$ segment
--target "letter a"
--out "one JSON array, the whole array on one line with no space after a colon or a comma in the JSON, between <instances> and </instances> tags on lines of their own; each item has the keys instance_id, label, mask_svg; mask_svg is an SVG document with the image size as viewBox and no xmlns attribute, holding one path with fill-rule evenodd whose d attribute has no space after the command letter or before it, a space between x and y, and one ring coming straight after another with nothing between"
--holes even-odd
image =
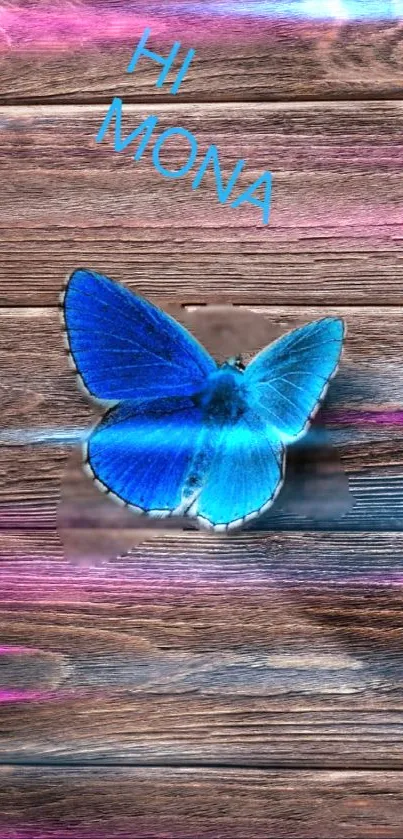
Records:
<instances>
[{"instance_id":1,"label":"letter a","mask_svg":"<svg viewBox=\"0 0 403 839\"><path fill-rule=\"evenodd\" d=\"M230 205L235 208L239 206L243 203L248 202L263 209L263 224L268 224L269 220L272 177L271 173L266 171L246 190L236 199ZM255 197L254 194L259 187L265 183L265 192L263 200Z\"/></svg>"}]
</instances>

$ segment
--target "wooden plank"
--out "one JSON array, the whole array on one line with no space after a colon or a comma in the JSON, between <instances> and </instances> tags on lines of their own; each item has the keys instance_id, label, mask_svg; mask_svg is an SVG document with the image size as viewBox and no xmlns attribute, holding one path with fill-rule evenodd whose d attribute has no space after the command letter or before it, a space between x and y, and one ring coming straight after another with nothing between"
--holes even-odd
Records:
<instances>
[{"instance_id":1,"label":"wooden plank","mask_svg":"<svg viewBox=\"0 0 403 839\"><path fill-rule=\"evenodd\" d=\"M202 839L245 839L246 835L258 839L294 837L298 839L331 839L336 835L342 839L400 839L403 814L403 780L399 772L290 772L277 770L144 768L83 768L61 769L4 766L1 770L1 819L2 839L91 839L95 836L99 839L192 839L196 836Z\"/></svg>"},{"instance_id":2,"label":"wooden plank","mask_svg":"<svg viewBox=\"0 0 403 839\"><path fill-rule=\"evenodd\" d=\"M161 839L192 839L196 836L202 839L243 839L250 835L257 839L294 837L298 839L331 839L336 835L342 839L400 839L403 814L403 793L401 772L289 772L235 769L117 768L94 768L58 769L6 766L1 769L2 839L94 839Z\"/></svg>"},{"instance_id":3,"label":"wooden plank","mask_svg":"<svg viewBox=\"0 0 403 839\"><path fill-rule=\"evenodd\" d=\"M344 442L366 439L368 428L373 428L373 439L387 438L382 429L393 428L392 436L399 440L403 399L403 379L401 369L403 314L399 309L378 306L375 311L365 307L270 306L272 307L182 309L175 312L183 323L190 328L220 362L236 352L242 352L246 360L277 336L310 321L329 315L342 317L346 323L347 333L340 370L330 386L326 407L326 417L332 426L349 429ZM43 442L52 442L52 430L68 433L80 428L87 429L97 415L79 388L69 366L63 343L62 325L59 312L54 308L16 308L0 308L0 362L4 400L2 404L2 442L26 444L30 438L11 434L19 429L37 430L37 439Z\"/></svg>"},{"instance_id":4,"label":"wooden plank","mask_svg":"<svg viewBox=\"0 0 403 839\"><path fill-rule=\"evenodd\" d=\"M247 357L276 336L303 323L330 313L342 315L347 322L348 333L342 367L330 390L326 411L321 414L335 455L333 469L335 476L345 469L350 478L352 498L341 508L345 516L332 514L334 485L330 485L331 503L323 506L315 495L318 511L297 507L283 492L277 505L258 525L271 529L309 529L319 527L342 530L391 529L403 529L403 503L402 386L401 364L403 316L397 308L379 307L375 314L368 308L273 307L264 309L193 307L174 311L218 358L222 359L244 349ZM55 527L57 507L68 451L90 427L97 415L77 387L74 376L69 369L62 342L61 324L56 310L48 308L2 308L0 312L0 352L2 415L0 434L0 527ZM87 480L84 475L77 487L78 504L84 504ZM96 492L94 499L101 503L102 495Z\"/></svg>"},{"instance_id":5,"label":"wooden plank","mask_svg":"<svg viewBox=\"0 0 403 839\"><path fill-rule=\"evenodd\" d=\"M207 174L198 189L191 190L192 174L175 181L163 178L154 168L149 151L135 164L130 151L114 153L111 138L97 145L94 138L107 110L106 106L4 107L1 112L0 171L3 175L0 214L0 304L53 305L66 273L83 264L125 280L144 294L184 303L209 302L319 304L402 304L402 158L403 106L401 102L369 103L260 104L180 105L126 106L122 129L125 136L152 112L158 115L161 127L183 125L198 138L200 163L210 143L217 143L225 182L240 157L248 161L234 191L235 197L267 169L274 174L270 225L262 225L260 208L245 204L236 209L218 203L213 174ZM166 153L173 166L183 162L183 147L173 144Z\"/></svg>"},{"instance_id":6,"label":"wooden plank","mask_svg":"<svg viewBox=\"0 0 403 839\"><path fill-rule=\"evenodd\" d=\"M1 749L2 761L156 763L184 763L301 766L402 768L403 704L403 651L401 626L403 545L402 534L334 534L330 533L250 534L224 539L196 533L168 534L144 539L125 557L88 565L85 557L74 565L65 559L56 533L20 532L0 533Z\"/></svg>"},{"instance_id":7,"label":"wooden plank","mask_svg":"<svg viewBox=\"0 0 403 839\"><path fill-rule=\"evenodd\" d=\"M134 8L115 4L85 2L65 4L60 0L45 8L38 0L31 3L13 1L2 14L0 93L2 102L50 100L99 102L117 93L138 101L150 97L167 96L176 72L170 74L167 85L160 92L156 90L157 66L146 59L140 62L134 75L126 75L126 69L135 46L147 24L153 32L148 45L166 56L177 38L182 41L182 60L190 46L197 51L179 91L181 99L209 101L322 98L394 97L398 95L403 81L399 21L391 9L383 13L386 19L380 21L365 4L360 10L360 20L354 20L354 11L349 7L347 20L332 8L308 12L299 2L289 3L280 12L276 3L258 4L253 2L233 3L219 14L220 3L195 4L189 0L179 3L155 3L151 9L146 0L137 0ZM179 69L181 62L179 57L174 68Z\"/></svg>"}]
</instances>

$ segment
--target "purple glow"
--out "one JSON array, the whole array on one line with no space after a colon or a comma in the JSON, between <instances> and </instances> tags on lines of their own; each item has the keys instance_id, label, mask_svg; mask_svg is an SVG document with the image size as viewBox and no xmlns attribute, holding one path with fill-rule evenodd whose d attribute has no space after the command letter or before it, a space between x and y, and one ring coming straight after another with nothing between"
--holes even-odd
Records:
<instances>
[{"instance_id":1,"label":"purple glow","mask_svg":"<svg viewBox=\"0 0 403 839\"><path fill-rule=\"evenodd\" d=\"M268 31L262 32L262 23L267 23L269 27L285 21L296 23L299 27L317 22L322 23L352 21L396 20L403 17L403 0L304 0L227 0L207 0L203 2L175 2L160 4L138 0L135 12L128 7L116 11L116 7L73 6L65 1L56 7L49 3L31 7L24 5L3 6L0 11L0 50L66 50L76 47L83 49L92 45L128 43L134 46L145 28L151 28L152 36L169 43L178 38L188 40L186 47L209 41L215 42L227 37L232 40L235 32L244 40L267 37Z\"/></svg>"},{"instance_id":2,"label":"purple glow","mask_svg":"<svg viewBox=\"0 0 403 839\"><path fill-rule=\"evenodd\" d=\"M189 598L196 596L208 602L211 598L237 596L242 592L253 600L257 594L262 595L274 586L281 588L308 586L312 583L337 586L388 585L402 586L403 580L399 557L392 563L390 569L377 568L377 558L356 554L353 565L348 561L344 568L336 569L332 574L325 558L325 567L319 556L313 565L305 568L297 567L290 551L279 559L271 557L269 533L261 537L255 535L251 544L247 562L233 562L231 539L224 540L220 551L212 562L206 562L205 549L200 543L200 557L187 555L184 541L183 556L168 556L166 542L162 555L158 550L158 538L152 537L136 548L132 556L99 564L74 566L57 558L50 560L40 557L8 563L1 572L1 601L3 606L10 604L14 608L22 604L61 605L65 604L108 603L108 607L151 602L155 604L174 602L178 596ZM352 534L352 539L361 534Z\"/></svg>"},{"instance_id":3,"label":"purple glow","mask_svg":"<svg viewBox=\"0 0 403 839\"><path fill-rule=\"evenodd\" d=\"M69 3L56 8L52 5L44 5L37 7L14 6L13 8L3 6L0 11L0 49L18 49L22 47L34 49L68 49L74 46L83 47L92 43L132 41L134 45L146 27L150 27L154 35L160 35L168 28L161 18L150 16L145 8L145 16L130 12L80 7L75 9Z\"/></svg>"},{"instance_id":4,"label":"purple glow","mask_svg":"<svg viewBox=\"0 0 403 839\"><path fill-rule=\"evenodd\" d=\"M0 839L111 839L112 834L108 828L98 827L96 833L90 828L80 826L78 827L69 824L63 827L56 826L50 823L46 823L45 827L38 827L32 826L15 828L14 826L10 827L0 823ZM144 839L144 832L138 833L131 829L130 832L116 832L116 825L113 828L113 835L114 839ZM183 839L177 832L173 833L168 833L164 830L164 839ZM189 834L182 834L184 839L188 839Z\"/></svg>"},{"instance_id":5,"label":"purple glow","mask_svg":"<svg viewBox=\"0 0 403 839\"><path fill-rule=\"evenodd\" d=\"M41 701L53 699L60 699L60 695L56 696L55 692L47 691L29 690L7 689L0 688L0 704L20 702L24 702Z\"/></svg>"},{"instance_id":6,"label":"purple glow","mask_svg":"<svg viewBox=\"0 0 403 839\"><path fill-rule=\"evenodd\" d=\"M364 411L351 409L341 410L323 411L323 417L331 424L342 426L346 426L381 425L385 425L398 426L403 425L403 410Z\"/></svg>"},{"instance_id":7,"label":"purple glow","mask_svg":"<svg viewBox=\"0 0 403 839\"><path fill-rule=\"evenodd\" d=\"M189 13L190 7L194 13L212 15L224 15L278 19L329 20L345 21L350 20L381 20L398 19L403 16L403 0L208 0L202 3L178 3L178 8Z\"/></svg>"}]
</instances>

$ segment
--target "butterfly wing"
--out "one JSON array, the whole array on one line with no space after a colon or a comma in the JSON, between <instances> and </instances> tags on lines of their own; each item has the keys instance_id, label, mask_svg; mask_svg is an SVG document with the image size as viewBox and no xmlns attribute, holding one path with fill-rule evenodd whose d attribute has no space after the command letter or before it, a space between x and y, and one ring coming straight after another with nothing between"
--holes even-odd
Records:
<instances>
[{"instance_id":1,"label":"butterfly wing","mask_svg":"<svg viewBox=\"0 0 403 839\"><path fill-rule=\"evenodd\" d=\"M137 512L161 516L183 512L197 488L202 461L204 427L200 410L188 399L158 400L138 405L131 403L121 403L109 411L89 437L86 454L87 468L100 489L133 508Z\"/></svg>"},{"instance_id":2,"label":"butterfly wing","mask_svg":"<svg viewBox=\"0 0 403 839\"><path fill-rule=\"evenodd\" d=\"M273 503L282 485L284 472L284 447L277 433L257 414L252 411L248 411L234 422L224 427L216 444L214 455L200 494L191 510L203 524L220 531L239 527L244 523L257 517Z\"/></svg>"},{"instance_id":3,"label":"butterfly wing","mask_svg":"<svg viewBox=\"0 0 403 839\"><path fill-rule=\"evenodd\" d=\"M245 378L256 401L256 407L269 424L276 429L284 443L290 442L297 439L306 431L311 420L325 394L331 379L336 372L340 359L345 331L343 320L336 318L328 317L308 324L285 335L258 354L246 368Z\"/></svg>"},{"instance_id":4,"label":"butterfly wing","mask_svg":"<svg viewBox=\"0 0 403 839\"><path fill-rule=\"evenodd\" d=\"M282 483L284 454L281 442L275 439L260 418L251 413L232 424L206 424L200 409L187 399L149 401L141 406L124 402L111 409L88 439L86 456L87 468L99 488L140 513L162 517L175 513L198 519L204 525L219 531L239 526L246 520L254 518L271 504Z\"/></svg>"},{"instance_id":5,"label":"butterfly wing","mask_svg":"<svg viewBox=\"0 0 403 839\"><path fill-rule=\"evenodd\" d=\"M71 274L62 301L69 350L82 383L92 397L102 400L141 400L192 393L210 372L216 369L216 364L208 353L182 326L151 303L131 292L126 288L99 274L80 269Z\"/></svg>"}]
</instances>

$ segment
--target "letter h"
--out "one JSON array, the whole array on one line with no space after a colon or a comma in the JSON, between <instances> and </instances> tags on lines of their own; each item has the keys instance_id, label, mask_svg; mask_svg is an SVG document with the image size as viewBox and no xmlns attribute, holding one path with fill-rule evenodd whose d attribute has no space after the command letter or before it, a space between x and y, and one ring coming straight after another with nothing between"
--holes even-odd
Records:
<instances>
[{"instance_id":1,"label":"letter h","mask_svg":"<svg viewBox=\"0 0 403 839\"><path fill-rule=\"evenodd\" d=\"M128 74L133 72L141 56L148 57L163 67L156 83L156 88L161 88L176 57L181 45L181 42L175 42L167 58L164 57L146 48L145 45L151 32L149 28L146 27L128 66L127 70ZM178 73L175 81L171 88L171 93L176 94L192 60L195 53L195 49L190 49L187 54Z\"/></svg>"}]
</instances>

